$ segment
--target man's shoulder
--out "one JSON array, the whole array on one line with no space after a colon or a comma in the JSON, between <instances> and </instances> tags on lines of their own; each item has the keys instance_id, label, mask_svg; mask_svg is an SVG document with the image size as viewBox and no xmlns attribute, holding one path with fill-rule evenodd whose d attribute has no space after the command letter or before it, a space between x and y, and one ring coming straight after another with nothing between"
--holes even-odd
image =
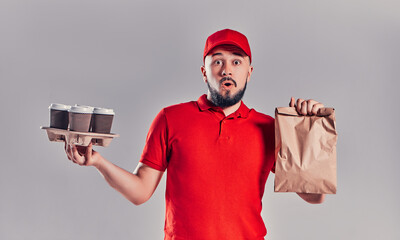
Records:
<instances>
[{"instance_id":1,"label":"man's shoulder","mask_svg":"<svg viewBox=\"0 0 400 240\"><path fill-rule=\"evenodd\" d=\"M252 108L251 110L250 108L250 115L255 119L269 123L273 123L274 122L274 118L269 115L259 112L256 110Z\"/></svg>"},{"instance_id":2,"label":"man's shoulder","mask_svg":"<svg viewBox=\"0 0 400 240\"><path fill-rule=\"evenodd\" d=\"M164 108L163 109L164 112L167 113L171 114L178 113L185 113L188 111L198 110L199 109L196 101L187 101L189 102L180 103L171 105Z\"/></svg>"}]
</instances>

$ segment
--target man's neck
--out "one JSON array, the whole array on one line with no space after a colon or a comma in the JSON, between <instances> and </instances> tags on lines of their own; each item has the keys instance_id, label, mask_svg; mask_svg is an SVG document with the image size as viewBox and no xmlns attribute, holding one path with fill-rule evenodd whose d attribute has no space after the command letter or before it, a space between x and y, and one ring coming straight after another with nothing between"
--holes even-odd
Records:
<instances>
[{"instance_id":1,"label":"man's neck","mask_svg":"<svg viewBox=\"0 0 400 240\"><path fill-rule=\"evenodd\" d=\"M239 102L231 106L227 107L222 107L223 113L224 111L225 116L228 116L238 110L241 104L241 101L239 101ZM210 102L212 102L211 96L208 93L207 98Z\"/></svg>"},{"instance_id":2,"label":"man's neck","mask_svg":"<svg viewBox=\"0 0 400 240\"><path fill-rule=\"evenodd\" d=\"M240 101L234 105L230 106L231 107L222 108L222 109L225 114L225 116L228 116L233 113L237 111L239 108L241 104L241 101Z\"/></svg>"}]
</instances>

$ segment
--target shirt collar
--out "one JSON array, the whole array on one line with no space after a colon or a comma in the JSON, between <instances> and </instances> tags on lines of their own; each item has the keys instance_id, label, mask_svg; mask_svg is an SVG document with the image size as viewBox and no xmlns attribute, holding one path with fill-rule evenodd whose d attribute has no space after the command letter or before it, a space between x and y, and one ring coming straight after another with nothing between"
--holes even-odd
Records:
<instances>
[{"instance_id":1,"label":"shirt collar","mask_svg":"<svg viewBox=\"0 0 400 240\"><path fill-rule=\"evenodd\" d=\"M207 99L207 95L205 94L201 96L200 97L197 101L198 106L200 110L200 111L204 111L209 110L211 109L215 111L222 112L222 108L220 107L215 106L214 104ZM240 106L231 116L233 115L235 117L247 118L250 111L250 110L241 100L241 104Z\"/></svg>"}]
</instances>

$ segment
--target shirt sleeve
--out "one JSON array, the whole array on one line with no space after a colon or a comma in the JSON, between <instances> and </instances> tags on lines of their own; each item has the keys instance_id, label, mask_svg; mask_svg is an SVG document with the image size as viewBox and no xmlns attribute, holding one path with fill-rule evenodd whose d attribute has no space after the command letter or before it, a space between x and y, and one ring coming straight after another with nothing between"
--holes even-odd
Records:
<instances>
[{"instance_id":1,"label":"shirt sleeve","mask_svg":"<svg viewBox=\"0 0 400 240\"><path fill-rule=\"evenodd\" d=\"M158 114L153 121L148 132L144 149L140 159L140 163L141 162L157 170L161 171L165 171L168 165L168 129L167 122L165 114L165 110L163 108Z\"/></svg>"},{"instance_id":2,"label":"shirt sleeve","mask_svg":"<svg viewBox=\"0 0 400 240\"><path fill-rule=\"evenodd\" d=\"M277 145L276 142L275 124L275 120L273 124L272 125L272 130L271 128L272 135L271 133L272 137L273 140L271 146L272 144L271 148L272 148L274 153L272 154L273 160L274 163L272 167L271 172L275 174L276 161L278 152L280 148L280 145L279 147L275 146Z\"/></svg>"}]
</instances>

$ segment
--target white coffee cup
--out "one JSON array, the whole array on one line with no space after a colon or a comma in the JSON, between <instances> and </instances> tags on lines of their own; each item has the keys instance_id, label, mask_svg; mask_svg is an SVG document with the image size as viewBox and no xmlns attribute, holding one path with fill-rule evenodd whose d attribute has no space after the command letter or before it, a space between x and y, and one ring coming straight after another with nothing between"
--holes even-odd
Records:
<instances>
[{"instance_id":1,"label":"white coffee cup","mask_svg":"<svg viewBox=\"0 0 400 240\"><path fill-rule=\"evenodd\" d=\"M72 106L69 111L69 115L70 129L71 131L88 132L89 132L90 128L93 109L89 107L83 106Z\"/></svg>"}]
</instances>

